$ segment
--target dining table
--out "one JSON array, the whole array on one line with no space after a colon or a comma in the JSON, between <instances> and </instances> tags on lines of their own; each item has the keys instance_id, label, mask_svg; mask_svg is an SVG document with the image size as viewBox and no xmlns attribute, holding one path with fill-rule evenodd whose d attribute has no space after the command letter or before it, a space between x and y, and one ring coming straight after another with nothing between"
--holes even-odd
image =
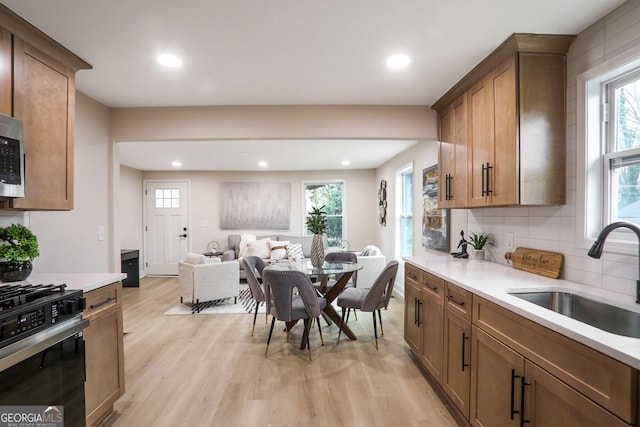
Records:
<instances>
[{"instance_id":1,"label":"dining table","mask_svg":"<svg viewBox=\"0 0 640 427\"><path fill-rule=\"evenodd\" d=\"M311 279L315 279L320 284L317 288L321 295L326 299L327 302L322 312L338 326L341 324L341 317L336 311L332 303L340 294L345 288L355 271L361 270L363 266L356 263L324 263L319 267L314 267L309 259L298 260L272 263L264 268L282 271L288 271L295 270L304 272ZM342 328L342 333L352 340L358 340L353 331L345 324ZM339 278L331 287L327 288L328 281L331 276ZM294 321L291 325L287 325L288 329L296 323ZM303 348L303 342L300 347Z\"/></svg>"}]
</instances>

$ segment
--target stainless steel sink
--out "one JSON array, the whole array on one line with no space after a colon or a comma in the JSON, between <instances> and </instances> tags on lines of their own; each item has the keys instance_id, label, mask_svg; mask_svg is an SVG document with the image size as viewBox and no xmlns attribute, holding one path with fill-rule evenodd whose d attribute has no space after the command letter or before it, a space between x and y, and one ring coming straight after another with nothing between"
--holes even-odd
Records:
<instances>
[{"instance_id":1,"label":"stainless steel sink","mask_svg":"<svg viewBox=\"0 0 640 427\"><path fill-rule=\"evenodd\" d=\"M600 329L614 334L636 338L640 338L640 314L632 311L571 293L556 291L542 291L538 292L509 292L512 295L545 308Z\"/></svg>"}]
</instances>

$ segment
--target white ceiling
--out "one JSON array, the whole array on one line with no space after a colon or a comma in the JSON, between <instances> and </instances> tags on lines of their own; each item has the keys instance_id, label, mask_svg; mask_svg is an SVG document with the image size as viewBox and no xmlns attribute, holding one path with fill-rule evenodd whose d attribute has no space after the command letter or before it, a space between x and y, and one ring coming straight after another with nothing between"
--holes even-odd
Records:
<instances>
[{"instance_id":1,"label":"white ceiling","mask_svg":"<svg viewBox=\"0 0 640 427\"><path fill-rule=\"evenodd\" d=\"M430 105L511 34L517 32L576 34L625 1L621 0L403 0L385 1L357 0L182 0L0 0L4 4L91 64L94 69L77 72L77 90L110 107L170 106L342 104L349 105ZM162 52L171 52L183 57L184 65L179 69L162 69L155 64L155 56ZM405 70L389 70L383 65L387 57L398 52L410 55L413 63ZM147 159L129 159L125 148L122 163L145 170L167 164L169 158L159 158L156 166ZM397 154L396 142L389 142L386 157ZM222 150L218 141L215 149L219 156L231 150L228 142ZM172 148L167 142L166 150L152 150L158 155ZM352 144L338 145L343 152ZM262 141L261 145L283 143ZM196 150L194 160L202 160Z\"/></svg>"}]
</instances>

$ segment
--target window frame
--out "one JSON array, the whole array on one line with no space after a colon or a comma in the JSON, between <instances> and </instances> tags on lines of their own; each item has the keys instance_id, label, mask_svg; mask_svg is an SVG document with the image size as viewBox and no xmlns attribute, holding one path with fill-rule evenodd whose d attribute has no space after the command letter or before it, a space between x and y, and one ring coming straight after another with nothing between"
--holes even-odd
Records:
<instances>
[{"instance_id":1,"label":"window frame","mask_svg":"<svg viewBox=\"0 0 640 427\"><path fill-rule=\"evenodd\" d=\"M347 197L347 179L319 179L317 180L303 180L301 183L301 198L302 228L301 236L313 236L306 227L306 220L308 213L306 203L306 190L308 185L341 184L342 186L342 237L341 242L347 240L347 223L346 225L347 211L346 201ZM334 215L328 215L328 216L338 217ZM335 246L339 248L341 246Z\"/></svg>"},{"instance_id":2,"label":"window frame","mask_svg":"<svg viewBox=\"0 0 640 427\"><path fill-rule=\"evenodd\" d=\"M399 168L396 172L396 194L397 218L396 222L397 226L396 241L396 257L400 259L405 256L413 256L414 248L415 225L413 212L415 199L413 196L415 184L414 183L415 173L413 165L413 161ZM403 254L404 229L403 224L403 220L406 218L411 218L411 254L407 255ZM405 176L409 171L412 175L411 177L412 187L408 196L412 201L412 206L408 213L404 210L405 192L405 188L404 184L405 180Z\"/></svg>"}]
</instances>

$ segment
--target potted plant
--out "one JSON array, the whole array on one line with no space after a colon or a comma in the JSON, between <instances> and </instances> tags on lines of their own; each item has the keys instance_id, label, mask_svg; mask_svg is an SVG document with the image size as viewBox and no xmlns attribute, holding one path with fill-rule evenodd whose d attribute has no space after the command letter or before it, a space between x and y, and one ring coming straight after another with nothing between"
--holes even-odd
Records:
<instances>
[{"instance_id":1,"label":"potted plant","mask_svg":"<svg viewBox=\"0 0 640 427\"><path fill-rule=\"evenodd\" d=\"M471 232L466 242L466 245L471 246L472 250L469 254L469 258L473 260L484 260L484 246L495 246L495 244L492 240L490 235L483 232L479 233Z\"/></svg>"},{"instance_id":2,"label":"potted plant","mask_svg":"<svg viewBox=\"0 0 640 427\"><path fill-rule=\"evenodd\" d=\"M307 228L313 235L311 251L311 262L313 266L317 268L321 267L324 262L324 252L323 235L327 227L326 211L324 211L325 205L318 207L314 207L308 215L305 223Z\"/></svg>"},{"instance_id":3,"label":"potted plant","mask_svg":"<svg viewBox=\"0 0 640 427\"><path fill-rule=\"evenodd\" d=\"M30 274L33 268L31 261L35 259L39 254L39 248L36 236L26 227L20 224L11 224L10 226L0 228L0 280L7 282L25 280Z\"/></svg>"}]
</instances>

